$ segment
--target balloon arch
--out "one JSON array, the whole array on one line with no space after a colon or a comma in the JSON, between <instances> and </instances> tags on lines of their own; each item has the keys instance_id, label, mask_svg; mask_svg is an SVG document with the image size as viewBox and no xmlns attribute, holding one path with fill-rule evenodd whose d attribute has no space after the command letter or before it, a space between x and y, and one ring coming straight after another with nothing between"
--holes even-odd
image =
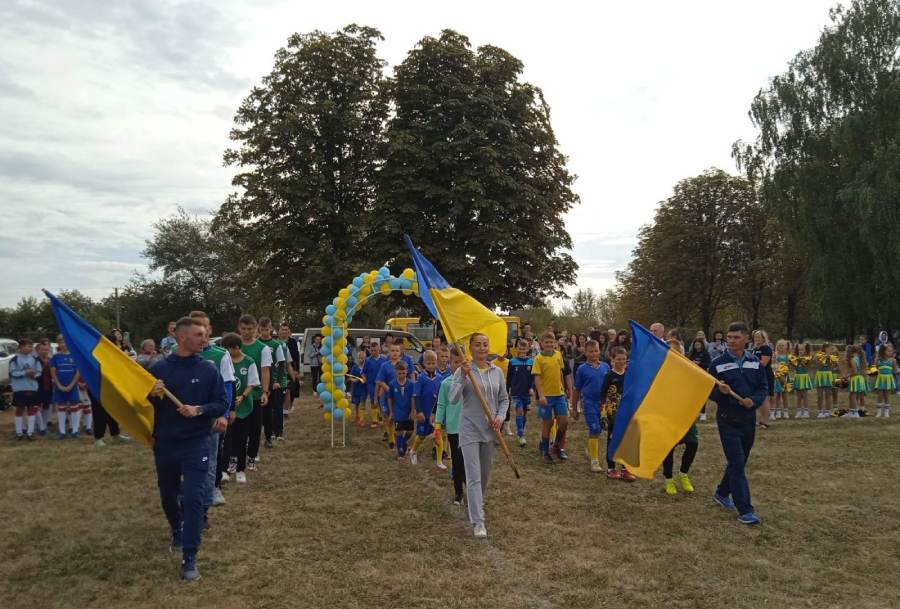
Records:
<instances>
[{"instance_id":1,"label":"balloon arch","mask_svg":"<svg viewBox=\"0 0 900 609\"><path fill-rule=\"evenodd\" d=\"M419 295L415 271L410 268L404 269L400 276L393 276L386 266L355 277L349 285L339 291L337 297L326 307L321 330L323 341L319 351L322 356L322 374L316 390L324 406L324 419L332 423L332 431L335 422L342 422L352 416L352 412L346 387L346 378L349 368L349 356L353 353L347 342L347 329L354 316L372 297L398 291L406 295Z\"/></svg>"}]
</instances>

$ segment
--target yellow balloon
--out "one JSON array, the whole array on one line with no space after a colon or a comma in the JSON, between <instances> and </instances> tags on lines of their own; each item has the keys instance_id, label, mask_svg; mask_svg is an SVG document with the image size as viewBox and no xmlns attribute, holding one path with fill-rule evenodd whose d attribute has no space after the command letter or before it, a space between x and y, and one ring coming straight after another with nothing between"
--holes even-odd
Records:
<instances>
[{"instance_id":1,"label":"yellow balloon","mask_svg":"<svg viewBox=\"0 0 900 609\"><path fill-rule=\"evenodd\" d=\"M329 412L325 412L324 415L324 420L327 422L331 421L332 417L331 413Z\"/></svg>"},{"instance_id":2,"label":"yellow balloon","mask_svg":"<svg viewBox=\"0 0 900 609\"><path fill-rule=\"evenodd\" d=\"M364 278L364 285L368 285L374 282L374 278L371 274L367 274Z\"/></svg>"},{"instance_id":3,"label":"yellow balloon","mask_svg":"<svg viewBox=\"0 0 900 609\"><path fill-rule=\"evenodd\" d=\"M348 358L346 354L342 353L338 355L338 361L343 364L345 364L348 362Z\"/></svg>"},{"instance_id":4,"label":"yellow balloon","mask_svg":"<svg viewBox=\"0 0 900 609\"><path fill-rule=\"evenodd\" d=\"M328 315L324 315L322 319L323 326L328 324Z\"/></svg>"},{"instance_id":5,"label":"yellow balloon","mask_svg":"<svg viewBox=\"0 0 900 609\"><path fill-rule=\"evenodd\" d=\"M391 290L390 286L388 282L385 282L381 284L380 291L382 294L389 294Z\"/></svg>"},{"instance_id":6,"label":"yellow balloon","mask_svg":"<svg viewBox=\"0 0 900 609\"><path fill-rule=\"evenodd\" d=\"M351 408L347 407L345 408L344 409L344 414L345 418L349 418L352 416L352 412Z\"/></svg>"},{"instance_id":7,"label":"yellow balloon","mask_svg":"<svg viewBox=\"0 0 900 609\"><path fill-rule=\"evenodd\" d=\"M347 399L345 398L338 401L338 407L342 409L347 408L349 407L349 403Z\"/></svg>"},{"instance_id":8,"label":"yellow balloon","mask_svg":"<svg viewBox=\"0 0 900 609\"><path fill-rule=\"evenodd\" d=\"M327 326L323 326L321 329L321 332L323 336L330 336L331 334L331 327Z\"/></svg>"},{"instance_id":9,"label":"yellow balloon","mask_svg":"<svg viewBox=\"0 0 900 609\"><path fill-rule=\"evenodd\" d=\"M326 373L331 371L331 365L327 360L322 362L322 369L323 373Z\"/></svg>"},{"instance_id":10,"label":"yellow balloon","mask_svg":"<svg viewBox=\"0 0 900 609\"><path fill-rule=\"evenodd\" d=\"M346 288L342 288L344 289L339 290L338 295L341 299L346 299L349 295L349 290Z\"/></svg>"},{"instance_id":11,"label":"yellow balloon","mask_svg":"<svg viewBox=\"0 0 900 609\"><path fill-rule=\"evenodd\" d=\"M332 394L333 397L335 401L339 401L345 395L343 391L339 389L336 389Z\"/></svg>"},{"instance_id":12,"label":"yellow balloon","mask_svg":"<svg viewBox=\"0 0 900 609\"><path fill-rule=\"evenodd\" d=\"M370 284L365 284L359 289L360 302L371 293L372 289Z\"/></svg>"},{"instance_id":13,"label":"yellow balloon","mask_svg":"<svg viewBox=\"0 0 900 609\"><path fill-rule=\"evenodd\" d=\"M334 303L336 308L339 310L345 307L346 299L346 297L339 296Z\"/></svg>"},{"instance_id":14,"label":"yellow balloon","mask_svg":"<svg viewBox=\"0 0 900 609\"><path fill-rule=\"evenodd\" d=\"M411 285L412 292L418 295L419 291L419 286L418 282L414 281Z\"/></svg>"},{"instance_id":15,"label":"yellow balloon","mask_svg":"<svg viewBox=\"0 0 900 609\"><path fill-rule=\"evenodd\" d=\"M403 292L402 293L407 296L412 295L413 293L411 289L410 290L405 289L401 291Z\"/></svg>"},{"instance_id":16,"label":"yellow balloon","mask_svg":"<svg viewBox=\"0 0 900 609\"><path fill-rule=\"evenodd\" d=\"M334 317L338 320L342 321L346 319L346 313L344 309L343 308L339 308L335 313Z\"/></svg>"},{"instance_id":17,"label":"yellow balloon","mask_svg":"<svg viewBox=\"0 0 900 609\"><path fill-rule=\"evenodd\" d=\"M410 280L414 278L415 277L415 273L413 269L409 268L405 268L402 273L401 276L406 279Z\"/></svg>"},{"instance_id":18,"label":"yellow balloon","mask_svg":"<svg viewBox=\"0 0 900 609\"><path fill-rule=\"evenodd\" d=\"M321 382L326 384L326 385L332 382L332 374L329 372L325 373L323 373L321 377Z\"/></svg>"}]
</instances>

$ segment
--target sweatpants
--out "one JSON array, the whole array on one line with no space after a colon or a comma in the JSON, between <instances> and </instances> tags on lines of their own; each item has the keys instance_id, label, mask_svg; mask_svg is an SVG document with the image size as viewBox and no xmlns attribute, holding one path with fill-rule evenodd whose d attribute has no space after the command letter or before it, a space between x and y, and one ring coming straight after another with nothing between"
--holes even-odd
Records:
<instances>
[{"instance_id":1,"label":"sweatpants","mask_svg":"<svg viewBox=\"0 0 900 609\"><path fill-rule=\"evenodd\" d=\"M254 398L254 408L250 415L243 421L247 421L247 432L249 440L247 450L247 457L255 459L259 453L262 419L263 416L262 411L270 406L261 406L258 401Z\"/></svg>"},{"instance_id":2,"label":"sweatpants","mask_svg":"<svg viewBox=\"0 0 900 609\"><path fill-rule=\"evenodd\" d=\"M680 469L680 473L687 474L698 451L699 444L692 442L684 442L685 449L682 457ZM673 475L674 459L674 447L663 460L663 471L665 479L671 479Z\"/></svg>"},{"instance_id":3,"label":"sweatpants","mask_svg":"<svg viewBox=\"0 0 900 609\"><path fill-rule=\"evenodd\" d=\"M209 455L208 468L204 500L204 507L209 508L212 504L216 483L216 479L218 464L218 455L220 438L220 434L216 432L211 432L209 436Z\"/></svg>"},{"instance_id":4,"label":"sweatpants","mask_svg":"<svg viewBox=\"0 0 900 609\"><path fill-rule=\"evenodd\" d=\"M469 519L473 525L484 524L485 517L484 512L484 497L488 483L494 450L494 441L488 442L476 442L465 444L460 447L464 461Z\"/></svg>"},{"instance_id":5,"label":"sweatpants","mask_svg":"<svg viewBox=\"0 0 900 609\"><path fill-rule=\"evenodd\" d=\"M452 463L452 477L454 488L455 498L460 499L463 495L463 486L466 481L466 475L463 455L459 445L459 434L446 434L450 445L450 451Z\"/></svg>"},{"instance_id":6,"label":"sweatpants","mask_svg":"<svg viewBox=\"0 0 900 609\"><path fill-rule=\"evenodd\" d=\"M163 509L171 529L182 527L183 551L185 555L196 553L200 545L200 533L204 510L204 494L209 468L209 435L187 440L157 440L154 447L154 452L159 490Z\"/></svg>"},{"instance_id":7,"label":"sweatpants","mask_svg":"<svg viewBox=\"0 0 900 609\"><path fill-rule=\"evenodd\" d=\"M270 393L268 403L262 410L262 423L266 440L272 441L272 436L281 435L283 431L283 411L284 389L272 389Z\"/></svg>"},{"instance_id":8,"label":"sweatpants","mask_svg":"<svg viewBox=\"0 0 900 609\"><path fill-rule=\"evenodd\" d=\"M237 471L241 472L245 471L248 452L248 441L251 424L252 414L245 419L236 418L229 428L227 433L231 436L226 442L229 447L229 459L234 457L237 461ZM256 406L253 411L258 410Z\"/></svg>"}]
</instances>

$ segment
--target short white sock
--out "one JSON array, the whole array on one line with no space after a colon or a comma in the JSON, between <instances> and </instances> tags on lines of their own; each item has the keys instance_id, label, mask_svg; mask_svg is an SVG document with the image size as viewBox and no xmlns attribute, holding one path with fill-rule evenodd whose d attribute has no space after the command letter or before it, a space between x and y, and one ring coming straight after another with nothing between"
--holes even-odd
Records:
<instances>
[{"instance_id":1,"label":"short white sock","mask_svg":"<svg viewBox=\"0 0 900 609\"><path fill-rule=\"evenodd\" d=\"M35 426L35 419L36 419L35 415L28 415L27 420L27 434L30 436L34 434Z\"/></svg>"},{"instance_id":2,"label":"short white sock","mask_svg":"<svg viewBox=\"0 0 900 609\"><path fill-rule=\"evenodd\" d=\"M15 430L16 436L20 436L23 435L24 425L24 418L21 416L15 416L14 420Z\"/></svg>"},{"instance_id":3,"label":"short white sock","mask_svg":"<svg viewBox=\"0 0 900 609\"><path fill-rule=\"evenodd\" d=\"M71 430L73 434L79 432L80 428L81 412L80 408L78 408L71 412L70 413L70 418Z\"/></svg>"},{"instance_id":4,"label":"short white sock","mask_svg":"<svg viewBox=\"0 0 900 609\"><path fill-rule=\"evenodd\" d=\"M58 425L58 429L59 433L66 434L66 417L67 411L61 408L58 408L57 411Z\"/></svg>"}]
</instances>

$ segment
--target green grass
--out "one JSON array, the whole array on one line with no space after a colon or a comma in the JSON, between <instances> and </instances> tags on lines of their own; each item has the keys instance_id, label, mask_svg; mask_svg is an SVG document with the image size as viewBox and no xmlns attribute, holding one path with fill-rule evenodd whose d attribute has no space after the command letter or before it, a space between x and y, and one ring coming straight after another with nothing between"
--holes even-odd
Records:
<instances>
[{"instance_id":1,"label":"green grass","mask_svg":"<svg viewBox=\"0 0 900 609\"><path fill-rule=\"evenodd\" d=\"M539 465L533 416L527 450L512 447L523 477L517 481L498 453L486 503L489 540L474 540L463 509L453 506L451 481L426 456L418 467L396 464L375 430L354 430L351 447L331 450L328 430L313 402L305 397L287 423L287 442L264 454L260 469L245 487L224 486L228 504L212 511L212 531L205 537L199 558L203 581L189 586L178 580L178 557L167 552L168 530L159 503L151 452L134 445L113 445L97 451L88 440L14 442L11 412L0 413L0 467L5 474L0 499L4 515L0 529L0 608L121 608L376 607L505 608L582 607L750 608L769 607L900 607L900 492L898 486L900 411L891 419L778 421L758 435L748 470L754 501L764 523L760 528L745 528L709 500L724 463L714 423L701 424L701 447L691 475L698 492L666 497L660 479L626 484L589 473L584 454L584 423L573 423L569 462L551 469Z\"/></svg>"}]
</instances>

